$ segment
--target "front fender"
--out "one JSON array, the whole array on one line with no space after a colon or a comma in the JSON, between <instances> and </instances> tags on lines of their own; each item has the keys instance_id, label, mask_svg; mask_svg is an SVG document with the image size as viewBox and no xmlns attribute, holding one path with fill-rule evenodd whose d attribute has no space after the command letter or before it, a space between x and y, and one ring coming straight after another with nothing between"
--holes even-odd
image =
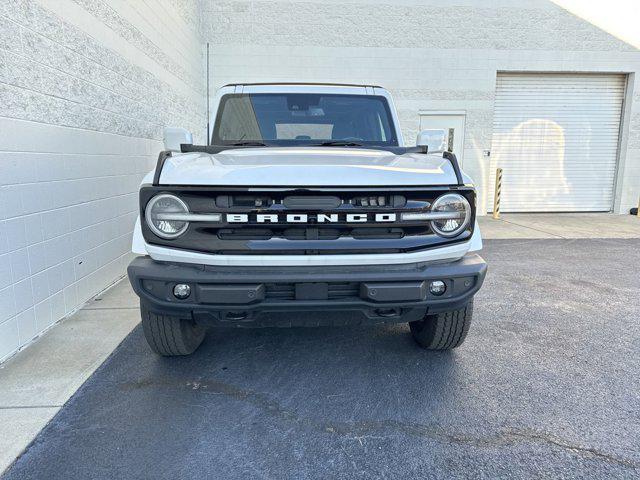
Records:
<instances>
[{"instance_id":1,"label":"front fender","mask_svg":"<svg viewBox=\"0 0 640 480\"><path fill-rule=\"evenodd\" d=\"M139 215L136 220L133 233L132 244L132 253L140 255L148 255L144 238L142 233L140 219Z\"/></svg>"}]
</instances>

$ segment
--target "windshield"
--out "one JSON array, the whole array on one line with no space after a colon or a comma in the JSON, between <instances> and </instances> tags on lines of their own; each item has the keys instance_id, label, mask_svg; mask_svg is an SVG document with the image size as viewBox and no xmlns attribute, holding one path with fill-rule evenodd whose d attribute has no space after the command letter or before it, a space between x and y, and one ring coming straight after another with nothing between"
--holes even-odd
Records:
<instances>
[{"instance_id":1,"label":"windshield","mask_svg":"<svg viewBox=\"0 0 640 480\"><path fill-rule=\"evenodd\" d=\"M230 94L222 97L215 122L212 137L212 144L217 145L242 144L261 144L283 146L318 145L325 143L348 144L368 146L399 146L390 110L387 100L381 96L333 94L275 93L273 94Z\"/></svg>"}]
</instances>

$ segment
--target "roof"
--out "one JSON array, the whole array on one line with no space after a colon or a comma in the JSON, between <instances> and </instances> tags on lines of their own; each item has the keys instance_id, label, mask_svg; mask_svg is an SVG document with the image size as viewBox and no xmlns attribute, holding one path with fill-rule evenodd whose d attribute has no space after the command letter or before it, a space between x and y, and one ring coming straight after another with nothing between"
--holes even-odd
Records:
<instances>
[{"instance_id":1,"label":"roof","mask_svg":"<svg viewBox=\"0 0 640 480\"><path fill-rule=\"evenodd\" d=\"M361 87L384 88L378 85L360 84L336 83L308 82L263 82L259 83L235 83L224 85L225 87L236 86L259 86L282 85L301 85L326 86L349 87Z\"/></svg>"}]
</instances>

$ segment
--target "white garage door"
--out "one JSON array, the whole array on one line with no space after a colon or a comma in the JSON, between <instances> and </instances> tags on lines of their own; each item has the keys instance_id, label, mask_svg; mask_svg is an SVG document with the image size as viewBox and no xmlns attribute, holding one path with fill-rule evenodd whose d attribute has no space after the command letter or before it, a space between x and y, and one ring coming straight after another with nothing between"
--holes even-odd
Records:
<instances>
[{"instance_id":1,"label":"white garage door","mask_svg":"<svg viewBox=\"0 0 640 480\"><path fill-rule=\"evenodd\" d=\"M601 74L498 74L497 81L491 155L491 178L489 211L493 209L495 168L503 168L502 192L500 210L505 212L576 211L608 211L612 209L620 120L626 82L625 75Z\"/></svg>"}]
</instances>

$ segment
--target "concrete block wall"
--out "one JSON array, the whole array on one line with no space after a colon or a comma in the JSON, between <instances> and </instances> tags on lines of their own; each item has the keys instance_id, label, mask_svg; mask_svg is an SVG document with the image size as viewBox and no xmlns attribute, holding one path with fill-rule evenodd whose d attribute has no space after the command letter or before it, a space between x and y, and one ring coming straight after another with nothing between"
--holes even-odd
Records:
<instances>
[{"instance_id":1,"label":"concrete block wall","mask_svg":"<svg viewBox=\"0 0 640 480\"><path fill-rule=\"evenodd\" d=\"M491 150L492 128L496 77L498 71L634 73L640 71L640 54L637 49L546 0L355 0L347 3L336 0L202 0L201 28L203 40L211 42L211 72L215 87L232 82L287 81L366 83L384 85L394 94L406 142L414 142L419 126L419 111L465 111L466 117L463 169L475 179L479 189L479 212L487 212L487 193L491 186L490 158L483 156L483 150ZM640 109L637 95L630 90L627 100L628 115L624 124L615 210L621 214L636 204L640 190L640 149Z\"/></svg>"},{"instance_id":2,"label":"concrete block wall","mask_svg":"<svg viewBox=\"0 0 640 480\"><path fill-rule=\"evenodd\" d=\"M628 213L628 208L636 206L640 207L640 74L637 70L628 76L627 95L623 113L621 143L620 147L625 156L620 163L617 175L616 203L620 208L621 213Z\"/></svg>"},{"instance_id":3,"label":"concrete block wall","mask_svg":"<svg viewBox=\"0 0 640 480\"><path fill-rule=\"evenodd\" d=\"M130 256L131 235L137 211L137 187L143 175L153 167L160 149L164 125L178 125L191 129L203 142L205 125L203 51L195 20L198 16L196 0L3 0L0 4L0 362L123 275Z\"/></svg>"}]
</instances>

